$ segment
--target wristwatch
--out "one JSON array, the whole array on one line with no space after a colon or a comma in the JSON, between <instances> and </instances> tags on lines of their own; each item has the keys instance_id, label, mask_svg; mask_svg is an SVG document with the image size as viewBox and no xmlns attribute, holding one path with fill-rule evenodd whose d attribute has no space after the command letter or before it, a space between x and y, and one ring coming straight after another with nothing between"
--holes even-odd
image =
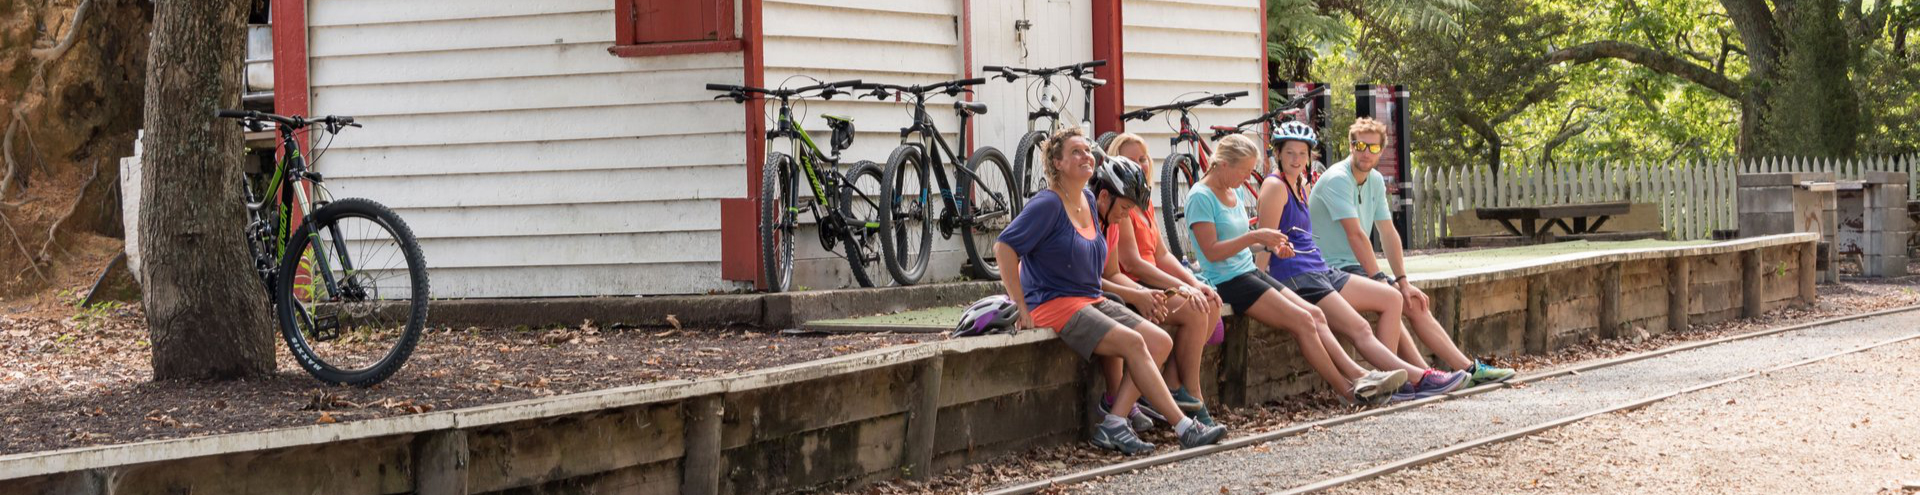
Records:
<instances>
[{"instance_id":1,"label":"wristwatch","mask_svg":"<svg viewBox=\"0 0 1920 495\"><path fill-rule=\"evenodd\" d=\"M1388 276L1385 271L1373 273L1369 278L1373 280L1391 285L1393 277Z\"/></svg>"}]
</instances>

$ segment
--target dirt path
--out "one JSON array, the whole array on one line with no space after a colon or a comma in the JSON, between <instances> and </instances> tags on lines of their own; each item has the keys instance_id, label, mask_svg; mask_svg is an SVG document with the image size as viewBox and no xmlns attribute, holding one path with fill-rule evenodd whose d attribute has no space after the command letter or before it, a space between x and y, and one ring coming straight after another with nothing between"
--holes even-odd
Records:
<instances>
[{"instance_id":1,"label":"dirt path","mask_svg":"<svg viewBox=\"0 0 1920 495\"><path fill-rule=\"evenodd\" d=\"M1331 491L1344 494L1405 493L1915 493L1903 486L1920 483L1920 411L1911 393L1920 376L1920 341L1911 341L1741 381L1657 403L1641 409L1605 415L1527 438L1473 450L1440 462Z\"/></svg>"}]
</instances>

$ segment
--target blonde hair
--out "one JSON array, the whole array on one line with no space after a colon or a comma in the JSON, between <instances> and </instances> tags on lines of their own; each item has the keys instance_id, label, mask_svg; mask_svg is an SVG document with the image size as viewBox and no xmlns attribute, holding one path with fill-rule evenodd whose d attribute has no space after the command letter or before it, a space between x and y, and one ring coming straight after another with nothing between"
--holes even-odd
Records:
<instances>
[{"instance_id":1,"label":"blonde hair","mask_svg":"<svg viewBox=\"0 0 1920 495\"><path fill-rule=\"evenodd\" d=\"M1110 156L1122 156L1121 151L1127 144L1138 144L1146 155L1146 160L1142 163L1138 163L1145 174L1150 188L1157 186L1157 176L1154 172L1154 167L1151 149L1142 137L1133 133L1122 133L1115 136L1107 146L1106 153Z\"/></svg>"},{"instance_id":2,"label":"blonde hair","mask_svg":"<svg viewBox=\"0 0 1920 495\"><path fill-rule=\"evenodd\" d=\"M1233 134L1225 137L1217 144L1212 159L1215 164L1234 163L1247 159L1258 159L1261 155L1260 145L1253 139L1244 134ZM1209 167L1208 174L1222 167Z\"/></svg>"},{"instance_id":3,"label":"blonde hair","mask_svg":"<svg viewBox=\"0 0 1920 495\"><path fill-rule=\"evenodd\" d=\"M1055 164L1063 158L1067 142L1074 138L1086 139L1086 136L1081 128L1077 126L1063 126L1047 138L1042 146L1046 160L1044 171L1049 184L1057 184L1059 180L1059 171Z\"/></svg>"},{"instance_id":4,"label":"blonde hair","mask_svg":"<svg viewBox=\"0 0 1920 495\"><path fill-rule=\"evenodd\" d=\"M1348 136L1350 141L1357 141L1359 135L1367 133L1375 133L1382 137L1381 145L1387 145L1390 138L1387 128L1384 124L1377 120L1363 117L1356 120L1349 128Z\"/></svg>"}]
</instances>

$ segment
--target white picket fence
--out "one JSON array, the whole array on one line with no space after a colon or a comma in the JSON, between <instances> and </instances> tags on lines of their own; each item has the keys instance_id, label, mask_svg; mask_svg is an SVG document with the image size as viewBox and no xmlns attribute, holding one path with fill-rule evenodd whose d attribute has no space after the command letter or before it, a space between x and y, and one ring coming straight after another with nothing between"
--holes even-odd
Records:
<instances>
[{"instance_id":1,"label":"white picket fence","mask_svg":"<svg viewBox=\"0 0 1920 495\"><path fill-rule=\"evenodd\" d=\"M1670 238L1680 240L1709 239L1714 231L1737 229L1736 173L1833 172L1838 180L1857 179L1862 172L1881 171L1908 173L1910 199L1920 199L1920 175L1914 172L1920 165L1920 155L1842 160L1791 158L1771 158L1740 161L1731 159L1669 163L1577 163L1544 168L1515 168L1501 171L1497 185L1492 172L1483 167L1451 168L1417 167L1414 172L1415 212L1412 241L1416 246L1431 247L1448 234L1446 219L1452 214L1483 207L1504 207L1616 201L1659 204L1662 223Z\"/></svg>"}]
</instances>

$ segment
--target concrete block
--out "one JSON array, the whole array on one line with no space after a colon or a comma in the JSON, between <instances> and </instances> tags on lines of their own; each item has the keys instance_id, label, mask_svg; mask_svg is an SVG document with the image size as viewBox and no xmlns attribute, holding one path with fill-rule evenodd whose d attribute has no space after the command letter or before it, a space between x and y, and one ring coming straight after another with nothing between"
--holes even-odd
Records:
<instances>
[{"instance_id":1,"label":"concrete block","mask_svg":"<svg viewBox=\"0 0 1920 495\"><path fill-rule=\"evenodd\" d=\"M1832 173L1772 173L1770 174L1740 174L1736 176L1736 186L1742 188L1772 186L1789 186L1808 181L1832 181Z\"/></svg>"},{"instance_id":2,"label":"concrete block","mask_svg":"<svg viewBox=\"0 0 1920 495\"><path fill-rule=\"evenodd\" d=\"M1796 224L1796 219L1791 211L1781 212L1753 213L1744 213L1739 216L1738 223L1740 232L1743 237L1754 237L1795 232Z\"/></svg>"},{"instance_id":3,"label":"concrete block","mask_svg":"<svg viewBox=\"0 0 1920 495\"><path fill-rule=\"evenodd\" d=\"M1770 187L1760 187L1742 188L1737 191L1737 211L1741 214L1759 212L1793 212L1795 188L1784 186L1772 186Z\"/></svg>"},{"instance_id":4,"label":"concrete block","mask_svg":"<svg viewBox=\"0 0 1920 495\"><path fill-rule=\"evenodd\" d=\"M1898 172L1890 172L1876 171L1874 172L1864 172L1860 174L1860 178L1861 182L1872 184L1908 184L1907 174Z\"/></svg>"}]
</instances>

